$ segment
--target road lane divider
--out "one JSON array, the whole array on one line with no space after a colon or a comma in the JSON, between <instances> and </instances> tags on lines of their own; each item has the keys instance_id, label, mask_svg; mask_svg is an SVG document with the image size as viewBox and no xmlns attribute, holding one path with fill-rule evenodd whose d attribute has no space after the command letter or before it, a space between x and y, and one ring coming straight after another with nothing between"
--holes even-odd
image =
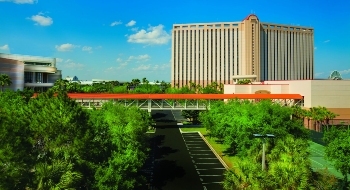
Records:
<instances>
[{"instance_id":1,"label":"road lane divider","mask_svg":"<svg viewBox=\"0 0 350 190\"><path fill-rule=\"evenodd\" d=\"M198 133L202 138L208 146L218 159L225 168L227 170L229 170L229 168L225 162L223 160L217 153L214 149L202 134L198 131Z\"/></svg>"}]
</instances>

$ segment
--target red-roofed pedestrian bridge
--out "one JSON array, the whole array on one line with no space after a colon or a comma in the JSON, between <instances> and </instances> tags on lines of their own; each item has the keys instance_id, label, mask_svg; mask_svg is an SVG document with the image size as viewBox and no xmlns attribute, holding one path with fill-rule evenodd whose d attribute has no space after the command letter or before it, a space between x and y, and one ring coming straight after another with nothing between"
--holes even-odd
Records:
<instances>
[{"instance_id":1,"label":"red-roofed pedestrian bridge","mask_svg":"<svg viewBox=\"0 0 350 190\"><path fill-rule=\"evenodd\" d=\"M74 99L84 107L88 108L97 107L101 107L103 103L110 101L121 104L127 107L132 106L136 106L142 109L147 110L151 113L151 110L203 110L210 109L210 105L211 101L216 100L241 99L243 100L258 101L268 99L276 103L284 105L291 106L297 104L302 105L303 99L302 95L296 94L121 94L81 93L69 93L68 96L73 99Z\"/></svg>"}]
</instances>

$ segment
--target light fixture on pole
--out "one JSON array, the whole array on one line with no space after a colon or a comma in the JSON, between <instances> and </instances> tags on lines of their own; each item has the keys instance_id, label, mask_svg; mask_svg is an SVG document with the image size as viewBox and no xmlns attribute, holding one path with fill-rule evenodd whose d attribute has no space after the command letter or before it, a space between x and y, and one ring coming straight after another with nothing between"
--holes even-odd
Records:
<instances>
[{"instance_id":1,"label":"light fixture on pole","mask_svg":"<svg viewBox=\"0 0 350 190\"><path fill-rule=\"evenodd\" d=\"M253 134L254 138L262 138L263 143L263 147L262 160L262 170L265 170L266 169L265 156L265 144L266 138L272 138L276 137L272 134Z\"/></svg>"}]
</instances>

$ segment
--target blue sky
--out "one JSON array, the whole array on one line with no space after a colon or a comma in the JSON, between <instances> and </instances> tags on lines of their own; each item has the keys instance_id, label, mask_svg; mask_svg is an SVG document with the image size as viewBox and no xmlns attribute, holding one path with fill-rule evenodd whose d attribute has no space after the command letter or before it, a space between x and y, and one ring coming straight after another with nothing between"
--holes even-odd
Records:
<instances>
[{"instance_id":1,"label":"blue sky","mask_svg":"<svg viewBox=\"0 0 350 190\"><path fill-rule=\"evenodd\" d=\"M326 78L333 70L337 70L346 78L350 78L350 1L338 0L331 1L327 0L289 0L233 1L223 0L209 1L205 0L147 1L113 1L53 0L0 0L0 53L6 53L52 57L57 57L57 67L63 71L63 77L76 76L82 80L90 80L94 78L128 81L134 78L142 79L144 77L151 81L156 80L170 81L171 68L170 64L171 54L171 30L173 24L206 22L241 21L251 13L255 13L261 22L265 22L313 27L315 31L314 37L315 55L315 74L317 78Z\"/></svg>"}]
</instances>

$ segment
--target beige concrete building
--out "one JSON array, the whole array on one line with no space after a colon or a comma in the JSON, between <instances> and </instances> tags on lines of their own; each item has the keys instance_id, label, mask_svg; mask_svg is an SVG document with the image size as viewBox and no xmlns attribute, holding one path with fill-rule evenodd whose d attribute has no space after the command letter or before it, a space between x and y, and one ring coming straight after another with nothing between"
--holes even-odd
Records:
<instances>
[{"instance_id":1,"label":"beige concrete building","mask_svg":"<svg viewBox=\"0 0 350 190\"><path fill-rule=\"evenodd\" d=\"M312 107L316 107L320 106L328 108L331 111L339 115L336 119L340 121L343 120L350 121L350 80L294 80L290 81L265 81L262 83L257 83L246 85L224 85L224 94L253 94L258 93L262 91L273 94L300 94L303 98L303 107L307 109Z\"/></svg>"},{"instance_id":2,"label":"beige concrete building","mask_svg":"<svg viewBox=\"0 0 350 190\"><path fill-rule=\"evenodd\" d=\"M277 80L296 80L313 79L314 66L313 38L314 36L313 29L309 27L293 26L260 22L256 15L249 15L243 21L237 22L204 23L182 24L174 24L172 34L172 60L171 79L172 85L182 86L187 85L191 81L204 86L213 82L228 84L233 84L233 77L245 75L256 76L256 81Z\"/></svg>"}]
</instances>

